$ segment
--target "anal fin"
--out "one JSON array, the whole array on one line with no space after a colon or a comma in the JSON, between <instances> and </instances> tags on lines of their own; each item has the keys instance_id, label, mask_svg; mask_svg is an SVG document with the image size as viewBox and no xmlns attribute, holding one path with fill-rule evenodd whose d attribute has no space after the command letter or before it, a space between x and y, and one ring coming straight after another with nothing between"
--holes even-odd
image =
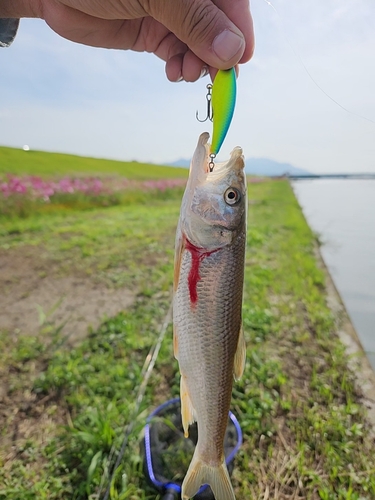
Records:
<instances>
[{"instance_id":1,"label":"anal fin","mask_svg":"<svg viewBox=\"0 0 375 500\"><path fill-rule=\"evenodd\" d=\"M181 373L180 387L181 405L181 409L182 423L184 431L184 437L188 437L189 433L188 431L189 425L195 422L195 413L187 387L185 378Z\"/></svg>"},{"instance_id":2,"label":"anal fin","mask_svg":"<svg viewBox=\"0 0 375 500\"><path fill-rule=\"evenodd\" d=\"M173 325L173 344L174 356L178 361L178 336L177 329L176 325Z\"/></svg>"},{"instance_id":3,"label":"anal fin","mask_svg":"<svg viewBox=\"0 0 375 500\"><path fill-rule=\"evenodd\" d=\"M246 359L246 345L244 337L243 327L241 324L241 328L239 334L237 348L234 359L234 376L235 380L239 380L241 377L244 371Z\"/></svg>"}]
</instances>

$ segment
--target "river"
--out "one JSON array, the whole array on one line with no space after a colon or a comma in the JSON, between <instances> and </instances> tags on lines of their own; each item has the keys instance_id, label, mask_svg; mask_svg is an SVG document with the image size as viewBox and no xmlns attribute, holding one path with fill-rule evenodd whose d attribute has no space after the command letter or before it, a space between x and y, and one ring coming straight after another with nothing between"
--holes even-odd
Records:
<instances>
[{"instance_id":1,"label":"river","mask_svg":"<svg viewBox=\"0 0 375 500\"><path fill-rule=\"evenodd\" d=\"M373 367L375 370L375 180L335 179L293 180L292 186L311 229L318 234L322 242L321 253L344 303L362 344Z\"/></svg>"}]
</instances>

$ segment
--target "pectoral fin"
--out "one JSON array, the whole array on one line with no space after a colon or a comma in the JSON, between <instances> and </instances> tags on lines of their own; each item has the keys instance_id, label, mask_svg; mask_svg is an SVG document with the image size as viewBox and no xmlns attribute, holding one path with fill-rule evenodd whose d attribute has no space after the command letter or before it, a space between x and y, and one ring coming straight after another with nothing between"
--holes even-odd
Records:
<instances>
[{"instance_id":1,"label":"pectoral fin","mask_svg":"<svg viewBox=\"0 0 375 500\"><path fill-rule=\"evenodd\" d=\"M180 385L181 407L181 411L182 421L184 432L184 436L187 437L189 436L188 429L190 424L194 423L195 419L195 413L187 387L185 377L181 375Z\"/></svg>"},{"instance_id":2,"label":"pectoral fin","mask_svg":"<svg viewBox=\"0 0 375 500\"><path fill-rule=\"evenodd\" d=\"M234 376L235 380L239 380L241 377L244 371L246 359L246 345L243 330L242 324L240 329L237 347L234 360Z\"/></svg>"},{"instance_id":3,"label":"pectoral fin","mask_svg":"<svg viewBox=\"0 0 375 500\"><path fill-rule=\"evenodd\" d=\"M182 256L185 246L185 239L182 234L180 229L178 227L177 230L175 248L174 271L174 291L176 291L178 286L180 274Z\"/></svg>"}]
</instances>

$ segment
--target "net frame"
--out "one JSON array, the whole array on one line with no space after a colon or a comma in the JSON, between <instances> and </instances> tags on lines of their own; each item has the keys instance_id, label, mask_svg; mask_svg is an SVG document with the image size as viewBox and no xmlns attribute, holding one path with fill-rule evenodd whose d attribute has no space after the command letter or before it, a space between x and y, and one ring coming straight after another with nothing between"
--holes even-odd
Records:
<instances>
[{"instance_id":1,"label":"net frame","mask_svg":"<svg viewBox=\"0 0 375 500\"><path fill-rule=\"evenodd\" d=\"M144 468L147 478L157 491L164 492L169 489L175 490L179 495L181 492L181 485L164 477L165 482L160 479L161 474L156 474L154 470L152 451L152 429L153 419L164 414L169 407L180 406L180 398L178 397L167 401L160 405L151 413L147 419L144 431ZM239 423L235 415L230 410L228 417L236 432L236 442L234 447L227 453L225 453L225 458L226 464L230 473L233 468L231 466L234 458L242 444L243 440L243 434ZM207 485L202 485L198 492L195 496L195 500L208 500L208 498L213 498L213 495L206 495L211 491Z\"/></svg>"}]
</instances>

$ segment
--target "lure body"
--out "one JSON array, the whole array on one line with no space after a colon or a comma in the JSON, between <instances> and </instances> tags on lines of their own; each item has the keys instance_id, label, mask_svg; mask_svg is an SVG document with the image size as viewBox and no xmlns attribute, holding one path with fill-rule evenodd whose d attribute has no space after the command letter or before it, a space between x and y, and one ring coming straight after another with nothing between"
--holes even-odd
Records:
<instances>
[{"instance_id":1,"label":"lure body","mask_svg":"<svg viewBox=\"0 0 375 500\"><path fill-rule=\"evenodd\" d=\"M233 116L236 99L236 74L234 68L227 70L219 70L213 83L212 92L213 126L213 130L211 148L211 155L217 155L223 143L229 129Z\"/></svg>"}]
</instances>

